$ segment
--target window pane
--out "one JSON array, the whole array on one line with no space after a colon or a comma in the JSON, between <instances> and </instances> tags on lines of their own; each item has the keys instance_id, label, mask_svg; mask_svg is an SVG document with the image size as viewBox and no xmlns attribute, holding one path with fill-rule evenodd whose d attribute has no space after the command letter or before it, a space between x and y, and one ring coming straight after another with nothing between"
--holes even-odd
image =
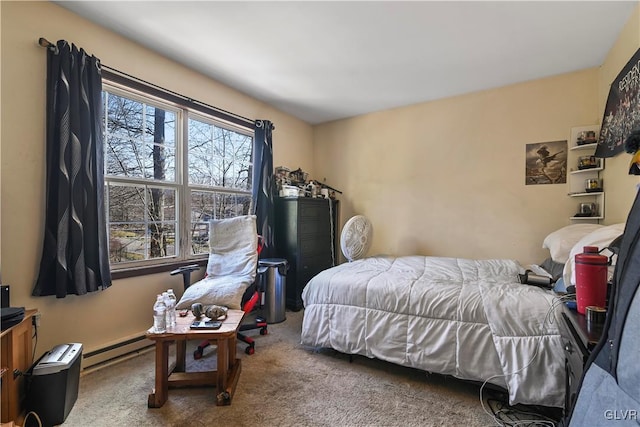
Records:
<instances>
[{"instance_id":1,"label":"window pane","mask_svg":"<svg viewBox=\"0 0 640 427\"><path fill-rule=\"evenodd\" d=\"M251 199L251 195L231 194L220 194L218 198L218 205L216 208L217 218L230 218L241 215L247 215L249 211Z\"/></svg>"},{"instance_id":2,"label":"window pane","mask_svg":"<svg viewBox=\"0 0 640 427\"><path fill-rule=\"evenodd\" d=\"M234 131L193 119L189 119L189 149L188 153L189 177L189 184L208 185L233 189L250 190L251 169L246 166L252 161L252 147L253 141L252 137Z\"/></svg>"},{"instance_id":3,"label":"window pane","mask_svg":"<svg viewBox=\"0 0 640 427\"><path fill-rule=\"evenodd\" d=\"M158 258L176 255L176 249L175 245L176 241L175 223L159 222L152 222L149 226L149 245L148 249L150 258Z\"/></svg>"},{"instance_id":4,"label":"window pane","mask_svg":"<svg viewBox=\"0 0 640 427\"><path fill-rule=\"evenodd\" d=\"M119 96L111 93L107 93L106 124L105 145L106 171L108 175L153 179L162 181L175 182L176 121L177 117L176 113Z\"/></svg>"},{"instance_id":5,"label":"window pane","mask_svg":"<svg viewBox=\"0 0 640 427\"><path fill-rule=\"evenodd\" d=\"M175 203L175 190L150 187L147 190L147 195L149 202L149 221L157 221L176 220L175 212L176 214Z\"/></svg>"},{"instance_id":6,"label":"window pane","mask_svg":"<svg viewBox=\"0 0 640 427\"><path fill-rule=\"evenodd\" d=\"M172 189L166 189L141 185L118 185L110 183L108 187L108 218L110 234L109 238L110 246L110 258L112 263L137 261L155 258L177 255L176 238L176 191Z\"/></svg>"},{"instance_id":7,"label":"window pane","mask_svg":"<svg viewBox=\"0 0 640 427\"><path fill-rule=\"evenodd\" d=\"M114 185L108 184L109 222L127 222L136 221L145 222L145 215L146 206L144 186L128 186Z\"/></svg>"},{"instance_id":8,"label":"window pane","mask_svg":"<svg viewBox=\"0 0 640 427\"><path fill-rule=\"evenodd\" d=\"M103 96L105 116L104 121L105 183L111 264L138 264L144 261L172 258L179 260L208 253L209 233L209 221L213 218L227 218L248 214L251 203L252 155L253 138L240 132L252 131L218 123L216 118L199 113L190 117L188 110L136 93L127 94L120 88L114 88L106 84ZM187 118L186 141L182 119ZM185 160L186 170L182 171L181 162ZM181 212L189 213L187 218L181 218ZM181 242L190 244L190 248L180 246ZM198 189L188 187L195 184ZM178 169L184 175L178 176Z\"/></svg>"},{"instance_id":9,"label":"window pane","mask_svg":"<svg viewBox=\"0 0 640 427\"><path fill-rule=\"evenodd\" d=\"M111 263L117 263L137 261L146 259L146 251L145 247L146 233L145 228L143 224L127 223L111 224L109 228L109 251Z\"/></svg>"},{"instance_id":10,"label":"window pane","mask_svg":"<svg viewBox=\"0 0 640 427\"><path fill-rule=\"evenodd\" d=\"M189 137L188 146L188 158L189 180L190 184L213 185L212 178L214 176L213 167L213 144L211 136L211 126L196 120L189 119L189 126L188 133Z\"/></svg>"},{"instance_id":11,"label":"window pane","mask_svg":"<svg viewBox=\"0 0 640 427\"><path fill-rule=\"evenodd\" d=\"M217 192L191 191L191 238L192 254L207 253L209 235L208 222L212 219L218 219L229 218L241 215L247 215L249 211L251 199L250 195L227 194Z\"/></svg>"}]
</instances>

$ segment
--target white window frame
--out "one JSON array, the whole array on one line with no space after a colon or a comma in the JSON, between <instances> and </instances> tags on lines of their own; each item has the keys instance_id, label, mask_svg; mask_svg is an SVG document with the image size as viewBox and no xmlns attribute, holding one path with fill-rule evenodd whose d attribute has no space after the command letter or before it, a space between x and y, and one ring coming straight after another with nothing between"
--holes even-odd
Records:
<instances>
[{"instance_id":1,"label":"white window frame","mask_svg":"<svg viewBox=\"0 0 640 427\"><path fill-rule=\"evenodd\" d=\"M206 114L130 87L104 79L102 91L176 113L175 170L175 182L133 177L131 178L106 174L106 152L104 157L105 205L107 224L107 231L109 235L111 220L109 214L108 185L112 183L118 185L143 185L147 187L175 189L175 225L175 254L159 258L148 258L148 253L144 260L110 263L112 271L128 270L154 266L170 265L207 259L208 253L192 254L192 237L190 232L191 220L191 191L200 191L227 194L234 194L251 197L251 189L243 190L210 185L194 184L189 184L188 165L188 126L190 118L239 133L247 136L253 141L253 130L248 127L243 127L216 117L214 111L210 114ZM107 131L107 112L104 111L104 121L105 136ZM252 146L251 158L253 162L254 155ZM253 179L250 172L249 180ZM251 205L248 210L253 210Z\"/></svg>"}]
</instances>

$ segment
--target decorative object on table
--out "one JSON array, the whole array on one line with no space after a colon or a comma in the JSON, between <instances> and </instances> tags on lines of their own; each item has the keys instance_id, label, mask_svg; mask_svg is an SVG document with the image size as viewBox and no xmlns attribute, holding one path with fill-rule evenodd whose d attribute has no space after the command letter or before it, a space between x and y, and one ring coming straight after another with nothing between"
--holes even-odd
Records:
<instances>
[{"instance_id":1,"label":"decorative object on table","mask_svg":"<svg viewBox=\"0 0 640 427\"><path fill-rule=\"evenodd\" d=\"M595 153L596 157L612 157L622 152L623 148L623 142L628 136L629 131L640 127L640 117L637 113L640 109L640 98L639 94L640 82L637 76L640 59L640 50L639 48L621 71L611 85L602 121L602 125L598 140L598 144Z\"/></svg>"},{"instance_id":2,"label":"decorative object on table","mask_svg":"<svg viewBox=\"0 0 640 427\"><path fill-rule=\"evenodd\" d=\"M191 310L193 314L196 319L200 319L202 316L204 312L204 309L202 304L200 303L193 303L191 307Z\"/></svg>"},{"instance_id":3,"label":"decorative object on table","mask_svg":"<svg viewBox=\"0 0 640 427\"><path fill-rule=\"evenodd\" d=\"M566 183L567 175L567 140L541 143L526 144L526 169L525 184L529 185Z\"/></svg>"},{"instance_id":4,"label":"decorative object on table","mask_svg":"<svg viewBox=\"0 0 640 427\"><path fill-rule=\"evenodd\" d=\"M223 320L227 318L228 308L224 306L214 305L210 305L205 308L205 316L213 320Z\"/></svg>"},{"instance_id":5,"label":"decorative object on table","mask_svg":"<svg viewBox=\"0 0 640 427\"><path fill-rule=\"evenodd\" d=\"M630 164L629 173L631 175L640 175L640 127L638 127L632 131L625 141L624 146L626 152L633 154L633 156Z\"/></svg>"}]
</instances>

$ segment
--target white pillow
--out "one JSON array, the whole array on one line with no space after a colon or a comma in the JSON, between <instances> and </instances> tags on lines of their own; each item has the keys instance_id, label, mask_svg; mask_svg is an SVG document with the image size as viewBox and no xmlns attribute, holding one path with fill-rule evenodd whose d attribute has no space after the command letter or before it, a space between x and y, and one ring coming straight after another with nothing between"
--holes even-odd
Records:
<instances>
[{"instance_id":1,"label":"white pillow","mask_svg":"<svg viewBox=\"0 0 640 427\"><path fill-rule=\"evenodd\" d=\"M570 251L579 240L588 234L605 226L598 224L572 224L557 230L551 233L544 239L542 247L548 249L549 249L552 260L558 263L566 264L569 258Z\"/></svg>"},{"instance_id":2,"label":"white pillow","mask_svg":"<svg viewBox=\"0 0 640 427\"><path fill-rule=\"evenodd\" d=\"M229 276L225 277L205 278L193 284L187 288L176 306L177 310L190 309L192 304L197 302L205 305L216 305L225 306L231 309L241 309L242 298L244 293L251 283L246 280L238 282L238 277Z\"/></svg>"},{"instance_id":3,"label":"white pillow","mask_svg":"<svg viewBox=\"0 0 640 427\"><path fill-rule=\"evenodd\" d=\"M245 215L236 217L210 221L209 258L207 268L207 276L249 276L252 281L255 277L258 260L257 248L258 244L258 238L255 215Z\"/></svg>"},{"instance_id":4,"label":"white pillow","mask_svg":"<svg viewBox=\"0 0 640 427\"><path fill-rule=\"evenodd\" d=\"M564 267L563 274L564 281L566 286L575 285L575 255L584 252L584 246L596 246L600 250L606 247L615 239L624 233L625 222L608 226L604 226L588 234L578 241L570 251L568 260ZM615 265L616 257L612 258L612 264L608 269L608 279L611 279ZM612 251L604 250L599 254L609 257L612 255Z\"/></svg>"}]
</instances>

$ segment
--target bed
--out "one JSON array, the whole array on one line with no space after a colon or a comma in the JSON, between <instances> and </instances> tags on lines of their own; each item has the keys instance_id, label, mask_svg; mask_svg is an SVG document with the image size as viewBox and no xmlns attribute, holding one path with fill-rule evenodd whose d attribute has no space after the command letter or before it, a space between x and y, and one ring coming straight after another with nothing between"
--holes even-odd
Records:
<instances>
[{"instance_id":1,"label":"bed","mask_svg":"<svg viewBox=\"0 0 640 427\"><path fill-rule=\"evenodd\" d=\"M356 354L422 370L496 385L508 390L510 404L519 403L561 407L564 401L564 357L560 332L553 313L557 308L557 299L551 291L518 283L518 274L525 270L514 260L475 260L455 258L415 256L396 257L378 256L339 265L324 271L312 278L303 291L304 311L301 340L303 345L315 347L328 347L347 354Z\"/></svg>"},{"instance_id":2,"label":"bed","mask_svg":"<svg viewBox=\"0 0 640 427\"><path fill-rule=\"evenodd\" d=\"M439 257L411 256L399 257L377 256L342 264L321 272L310 280L302 294L304 308L301 341L304 346L332 348L347 354L356 354L422 370L495 385L507 390L510 404L524 404L563 407L565 391L564 350L559 321L562 302L554 291L519 283L518 276L526 270L517 261L505 259L481 260ZM604 226L597 224L573 224L550 233L542 242L552 255L540 265L558 279L556 290L575 283L572 258L586 246L605 247L621 233L623 224Z\"/></svg>"}]
</instances>

